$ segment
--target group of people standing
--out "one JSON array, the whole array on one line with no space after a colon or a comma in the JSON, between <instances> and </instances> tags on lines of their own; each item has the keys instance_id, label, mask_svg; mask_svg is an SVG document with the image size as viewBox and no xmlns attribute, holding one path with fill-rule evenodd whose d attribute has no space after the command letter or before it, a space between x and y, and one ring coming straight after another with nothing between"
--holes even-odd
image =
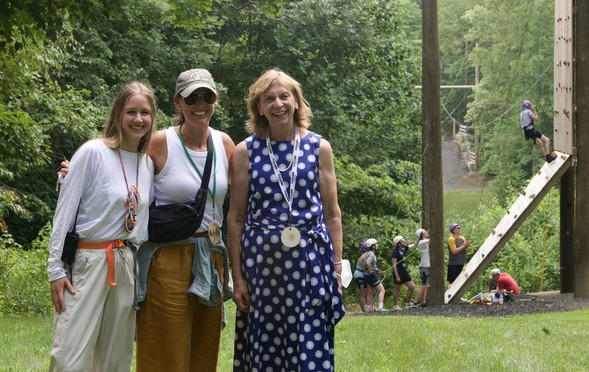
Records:
<instances>
[{"instance_id":1,"label":"group of people standing","mask_svg":"<svg viewBox=\"0 0 589 372\"><path fill-rule=\"evenodd\" d=\"M396 236L393 240L394 248L390 257L394 278L393 298L394 310L402 310L398 303L401 286L407 285L407 297L405 304L409 307L426 306L427 291L429 287L430 268L429 247L429 234L427 230L420 228L415 233L416 241L408 245L403 236ZM359 300L362 312L383 311L384 297L386 292L382 282L384 278L383 272L378 270L376 263L376 254L379 250L377 239L371 238L360 244L361 254L357 261L353 277L359 288ZM408 251L416 247L420 255L420 286L414 301L413 294L415 285L408 269L407 263ZM378 307L373 310L375 292L378 297Z\"/></svg>"},{"instance_id":2,"label":"group of people standing","mask_svg":"<svg viewBox=\"0 0 589 372\"><path fill-rule=\"evenodd\" d=\"M136 82L125 85L115 98L101 138L91 140L81 146L70 162L62 163L64 178L55 213L49 247L48 273L55 312L50 371L129 371L136 339L136 371L215 371L224 321L224 301L232 297L237 306L234 352L234 370L334 370L334 327L345 314L341 297L342 229L332 150L328 142L308 129L313 114L298 82L278 68L266 71L249 87L247 132L251 135L236 146L228 135L208 126L220 99L212 75L205 69L192 69L179 74L173 99L178 113L175 126L154 132L157 108L155 96L147 84ZM189 238L163 243L148 242L148 206L192 202L201 183L209 147L212 146L213 162L202 223ZM70 265L61 259L65 240L72 231L79 239L74 263ZM230 187L231 193L227 225L227 247L218 232L223 223L223 202Z\"/></svg>"},{"instance_id":3,"label":"group of people standing","mask_svg":"<svg viewBox=\"0 0 589 372\"><path fill-rule=\"evenodd\" d=\"M409 245L403 236L396 236L393 240L394 248L390 257L394 280L393 297L393 310L401 310L399 303L399 296L402 285L407 285L407 291L405 303L406 307L427 307L427 292L430 285L430 259L429 250L430 236L427 230L420 228L415 232L416 240ZM385 291L383 283L384 273L378 269L376 264L379 247L377 239L372 238L360 243L361 253L357 261L353 277L359 287L359 301L362 312L383 311ZM451 234L447 241L448 255L447 278L450 287L462 271L466 262L466 255L471 242L462 235L462 227L457 224L451 224L449 230ZM520 289L512 277L496 268L491 271L489 278L489 291L500 291L505 292L509 295L520 294ZM415 285L409 271L407 260L410 250L416 248L420 255L419 271L420 279L420 284L414 300L413 296ZM376 294L378 301L378 307L374 310L373 305Z\"/></svg>"}]
</instances>

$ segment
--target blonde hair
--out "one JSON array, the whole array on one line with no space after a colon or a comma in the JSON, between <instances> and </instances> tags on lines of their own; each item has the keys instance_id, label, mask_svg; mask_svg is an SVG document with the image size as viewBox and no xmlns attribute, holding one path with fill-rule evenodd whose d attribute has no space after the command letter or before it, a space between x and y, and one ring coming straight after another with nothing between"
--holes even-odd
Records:
<instances>
[{"instance_id":1,"label":"blonde hair","mask_svg":"<svg viewBox=\"0 0 589 372\"><path fill-rule=\"evenodd\" d=\"M113 149L120 149L123 134L122 131L122 118L124 113L124 109L127 102L133 95L142 95L146 97L150 106L150 113L152 120L152 124L150 129L147 134L142 137L137 149L138 152L147 152L148 145L155 126L157 108L155 95L150 87L146 84L135 81L124 85L119 91L113 102L108 116L105 122L103 133L103 142L109 147Z\"/></svg>"},{"instance_id":2,"label":"blonde hair","mask_svg":"<svg viewBox=\"0 0 589 372\"><path fill-rule=\"evenodd\" d=\"M298 105L298 109L295 110L294 117L295 125L301 128L307 128L311 125L312 112L309 104L304 97L301 86L294 78L277 68L273 68L264 72L249 88L249 96L247 100L247 105L250 118L246 121L245 128L248 133L254 133L261 137L265 137L268 129L269 124L266 118L260 115L258 107L260 96L275 84L281 84L292 92Z\"/></svg>"}]
</instances>

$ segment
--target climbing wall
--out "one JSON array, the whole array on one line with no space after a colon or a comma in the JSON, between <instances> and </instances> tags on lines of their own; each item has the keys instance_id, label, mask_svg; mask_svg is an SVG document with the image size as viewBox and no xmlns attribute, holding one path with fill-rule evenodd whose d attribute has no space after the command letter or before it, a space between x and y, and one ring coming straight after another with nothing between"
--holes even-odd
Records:
<instances>
[{"instance_id":1,"label":"climbing wall","mask_svg":"<svg viewBox=\"0 0 589 372\"><path fill-rule=\"evenodd\" d=\"M462 296L472 284L490 264L500 250L542 199L571 165L571 156L560 152L556 152L556 160L550 163L546 162L532 179L527 187L521 191L520 195L498 224L492 229L490 234L470 260L453 284L445 293L444 299L445 303L452 303L459 302Z\"/></svg>"}]
</instances>

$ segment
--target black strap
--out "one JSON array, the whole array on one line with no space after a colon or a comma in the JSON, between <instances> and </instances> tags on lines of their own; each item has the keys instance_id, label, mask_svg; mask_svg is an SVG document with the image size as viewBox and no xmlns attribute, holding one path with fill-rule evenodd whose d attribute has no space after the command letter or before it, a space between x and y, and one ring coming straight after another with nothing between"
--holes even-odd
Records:
<instances>
[{"instance_id":1,"label":"black strap","mask_svg":"<svg viewBox=\"0 0 589 372\"><path fill-rule=\"evenodd\" d=\"M204 169L203 176L201 180L201 185L200 190L207 190L212 168L213 154L213 141L212 136L210 130L209 130L207 146L207 156ZM195 199L197 199L198 193Z\"/></svg>"},{"instance_id":2,"label":"black strap","mask_svg":"<svg viewBox=\"0 0 589 372\"><path fill-rule=\"evenodd\" d=\"M77 220L79 212L80 204L79 204L77 208L76 214L73 226L71 230L68 231L74 234L76 233L76 228Z\"/></svg>"}]
</instances>

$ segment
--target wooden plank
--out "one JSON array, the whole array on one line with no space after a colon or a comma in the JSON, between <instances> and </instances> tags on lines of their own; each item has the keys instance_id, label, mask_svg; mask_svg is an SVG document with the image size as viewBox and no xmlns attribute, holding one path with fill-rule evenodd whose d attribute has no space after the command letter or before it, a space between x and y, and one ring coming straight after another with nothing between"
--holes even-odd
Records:
<instances>
[{"instance_id":1,"label":"wooden plank","mask_svg":"<svg viewBox=\"0 0 589 372\"><path fill-rule=\"evenodd\" d=\"M571 165L571 157L567 154L557 152L557 158L551 163L545 163L541 169L533 178L498 224L492 229L490 234L465 266L461 273L450 288L445 291L444 298L445 303L457 302L470 286L491 263L501 249L539 203Z\"/></svg>"},{"instance_id":2,"label":"wooden plank","mask_svg":"<svg viewBox=\"0 0 589 372\"><path fill-rule=\"evenodd\" d=\"M569 154L573 154L573 69L573 0L557 0L555 4L554 47L554 105L553 109L554 127L554 149Z\"/></svg>"}]
</instances>

